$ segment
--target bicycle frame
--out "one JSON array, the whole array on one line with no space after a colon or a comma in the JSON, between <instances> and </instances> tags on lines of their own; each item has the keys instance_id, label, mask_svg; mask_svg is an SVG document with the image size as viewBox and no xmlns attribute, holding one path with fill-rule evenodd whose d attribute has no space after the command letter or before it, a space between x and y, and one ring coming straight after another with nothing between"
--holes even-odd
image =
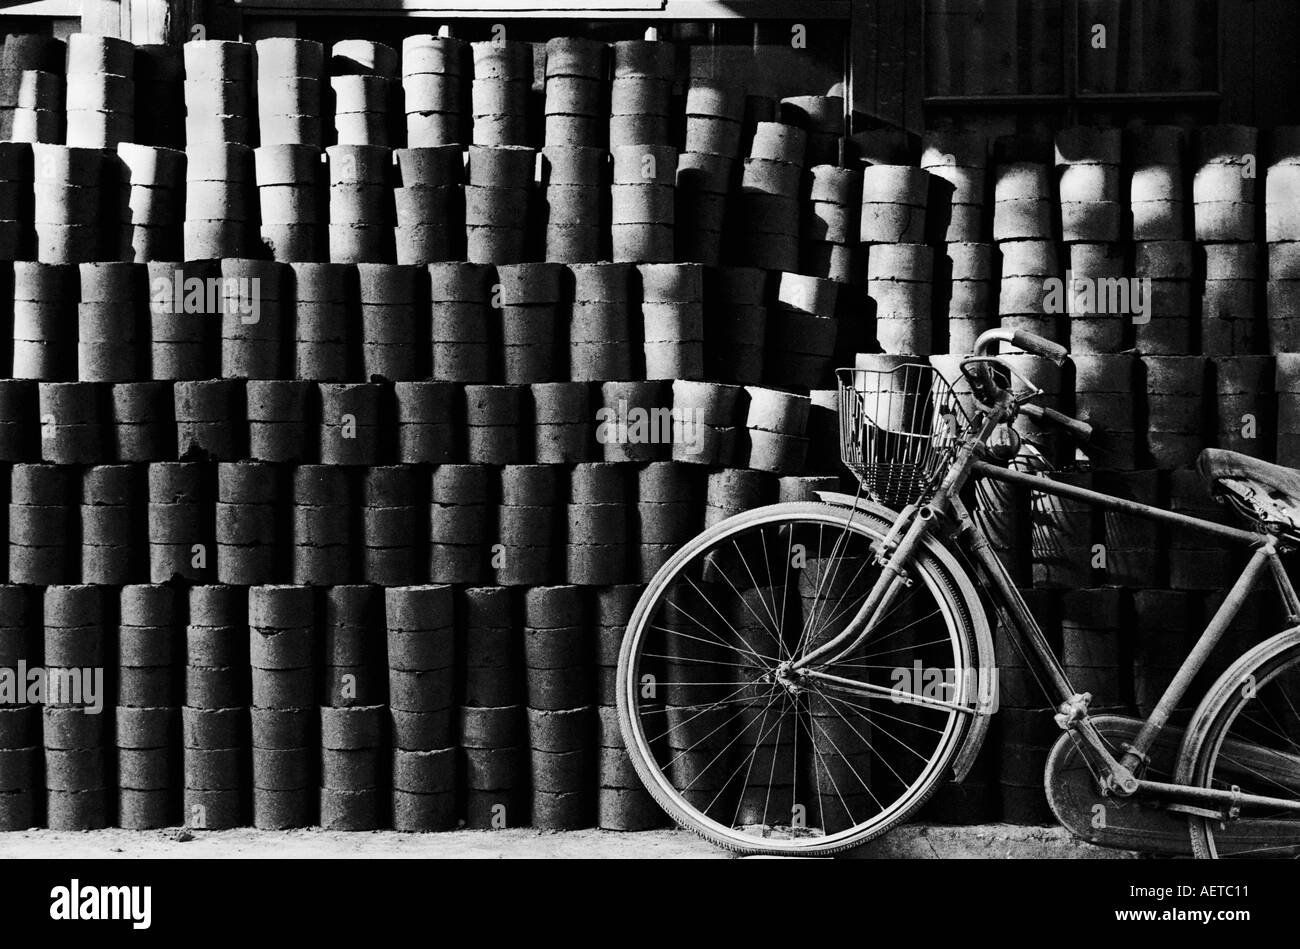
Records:
<instances>
[{"instance_id":1,"label":"bicycle frame","mask_svg":"<svg viewBox=\"0 0 1300 949\"><path fill-rule=\"evenodd\" d=\"M819 671L817 660L829 656L821 665L830 664L855 648L871 634L875 618L886 615L894 598L910 583L906 568L924 538L947 520L954 540L973 560L987 584L995 606L1003 613L1058 712L1055 718L1061 729L1074 732L1082 740L1082 752L1102 781L1102 792L1118 796L1151 795L1193 806L1221 805L1225 814L1242 806L1270 807L1300 814L1300 802L1223 790L1143 780L1140 776L1157 737L1239 612L1248 593L1270 572L1292 625L1300 622L1300 599L1280 560L1278 540L1274 535L1235 528L990 464L980 459L980 449L994 429L1015 414L1008 401L992 409L964 435L949 471L926 505L906 507L875 552L882 572L854 619L841 634L793 663L790 672L820 680L837 689L851 688L855 683ZM980 527L973 521L958 495L972 478L989 478L1095 506L1212 535L1253 550L1251 558L1131 744L1117 759L1088 717L1090 695L1077 693L1028 607ZM967 714L980 714L975 707L961 707Z\"/></svg>"}]
</instances>

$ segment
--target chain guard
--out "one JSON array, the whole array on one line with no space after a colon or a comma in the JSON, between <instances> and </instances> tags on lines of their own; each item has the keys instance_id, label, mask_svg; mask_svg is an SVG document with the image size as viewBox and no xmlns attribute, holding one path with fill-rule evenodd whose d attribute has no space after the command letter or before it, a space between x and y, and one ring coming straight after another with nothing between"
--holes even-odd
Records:
<instances>
[{"instance_id":1,"label":"chain guard","mask_svg":"<svg viewBox=\"0 0 1300 949\"><path fill-rule=\"evenodd\" d=\"M1060 823L1077 837L1095 845L1172 856L1193 856L1187 816L1168 811L1148 799L1102 796L1089 764L1084 758L1074 735L1063 731L1049 754L1045 771L1046 792L1049 804ZM1149 764L1141 776L1148 780L1170 781L1183 735L1182 729L1165 727L1151 750ZM1144 723L1139 719L1114 715L1100 715L1089 719L1103 739L1107 741L1117 758L1134 739Z\"/></svg>"}]
</instances>

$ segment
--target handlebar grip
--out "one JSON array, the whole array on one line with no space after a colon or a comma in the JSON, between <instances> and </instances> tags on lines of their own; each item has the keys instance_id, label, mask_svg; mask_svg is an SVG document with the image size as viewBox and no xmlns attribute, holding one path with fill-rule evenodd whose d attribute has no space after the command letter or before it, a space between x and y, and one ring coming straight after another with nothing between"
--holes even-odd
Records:
<instances>
[{"instance_id":1,"label":"handlebar grip","mask_svg":"<svg viewBox=\"0 0 1300 949\"><path fill-rule=\"evenodd\" d=\"M1021 349L1049 360L1058 366L1063 365L1068 355L1068 351L1064 346L1027 331L1017 329L1012 331L1010 340L1011 344Z\"/></svg>"},{"instance_id":2,"label":"handlebar grip","mask_svg":"<svg viewBox=\"0 0 1300 949\"><path fill-rule=\"evenodd\" d=\"M1083 441L1088 441L1092 436L1094 429L1090 424L1050 408L1038 405L1027 404L1020 406L1020 411L1027 416L1048 421L1067 430L1075 437Z\"/></svg>"}]
</instances>

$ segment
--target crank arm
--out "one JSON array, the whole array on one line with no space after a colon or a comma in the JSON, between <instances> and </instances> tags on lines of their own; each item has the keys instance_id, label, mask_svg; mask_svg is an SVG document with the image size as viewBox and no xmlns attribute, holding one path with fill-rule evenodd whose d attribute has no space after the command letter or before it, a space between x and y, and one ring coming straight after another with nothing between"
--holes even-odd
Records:
<instances>
[{"instance_id":1,"label":"crank arm","mask_svg":"<svg viewBox=\"0 0 1300 949\"><path fill-rule=\"evenodd\" d=\"M1230 811L1237 808L1258 808L1284 811L1300 816L1300 800L1291 800L1251 794L1230 790L1139 780L1137 784L1139 794L1147 794L1195 805L1220 804Z\"/></svg>"}]
</instances>

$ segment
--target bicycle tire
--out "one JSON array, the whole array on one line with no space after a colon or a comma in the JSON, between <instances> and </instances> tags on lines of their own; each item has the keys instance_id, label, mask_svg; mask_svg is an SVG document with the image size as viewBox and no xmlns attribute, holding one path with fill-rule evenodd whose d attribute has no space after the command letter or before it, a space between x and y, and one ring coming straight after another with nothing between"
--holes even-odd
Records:
<instances>
[{"instance_id":1,"label":"bicycle tire","mask_svg":"<svg viewBox=\"0 0 1300 949\"><path fill-rule=\"evenodd\" d=\"M652 612L680 572L722 542L753 528L806 519L843 527L853 510L852 529L873 540L882 539L892 525L881 516L862 508L852 509L820 502L794 502L767 506L736 515L709 528L678 550L652 579L634 611L623 640L618 667L618 712L621 729L633 766L650 794L676 823L720 847L747 855L829 855L853 849L901 824L920 808L946 778L969 729L969 718L955 715L958 723L934 757L925 782L909 790L906 801L883 820L858 832L821 840L809 838L775 841L724 828L687 804L666 779L641 729L634 725L638 680L636 662ZM911 567L938 601L946 606L949 633L968 668L978 663L976 624L986 620L976 588L969 577L955 563L946 566L932 549L923 549Z\"/></svg>"}]
</instances>

